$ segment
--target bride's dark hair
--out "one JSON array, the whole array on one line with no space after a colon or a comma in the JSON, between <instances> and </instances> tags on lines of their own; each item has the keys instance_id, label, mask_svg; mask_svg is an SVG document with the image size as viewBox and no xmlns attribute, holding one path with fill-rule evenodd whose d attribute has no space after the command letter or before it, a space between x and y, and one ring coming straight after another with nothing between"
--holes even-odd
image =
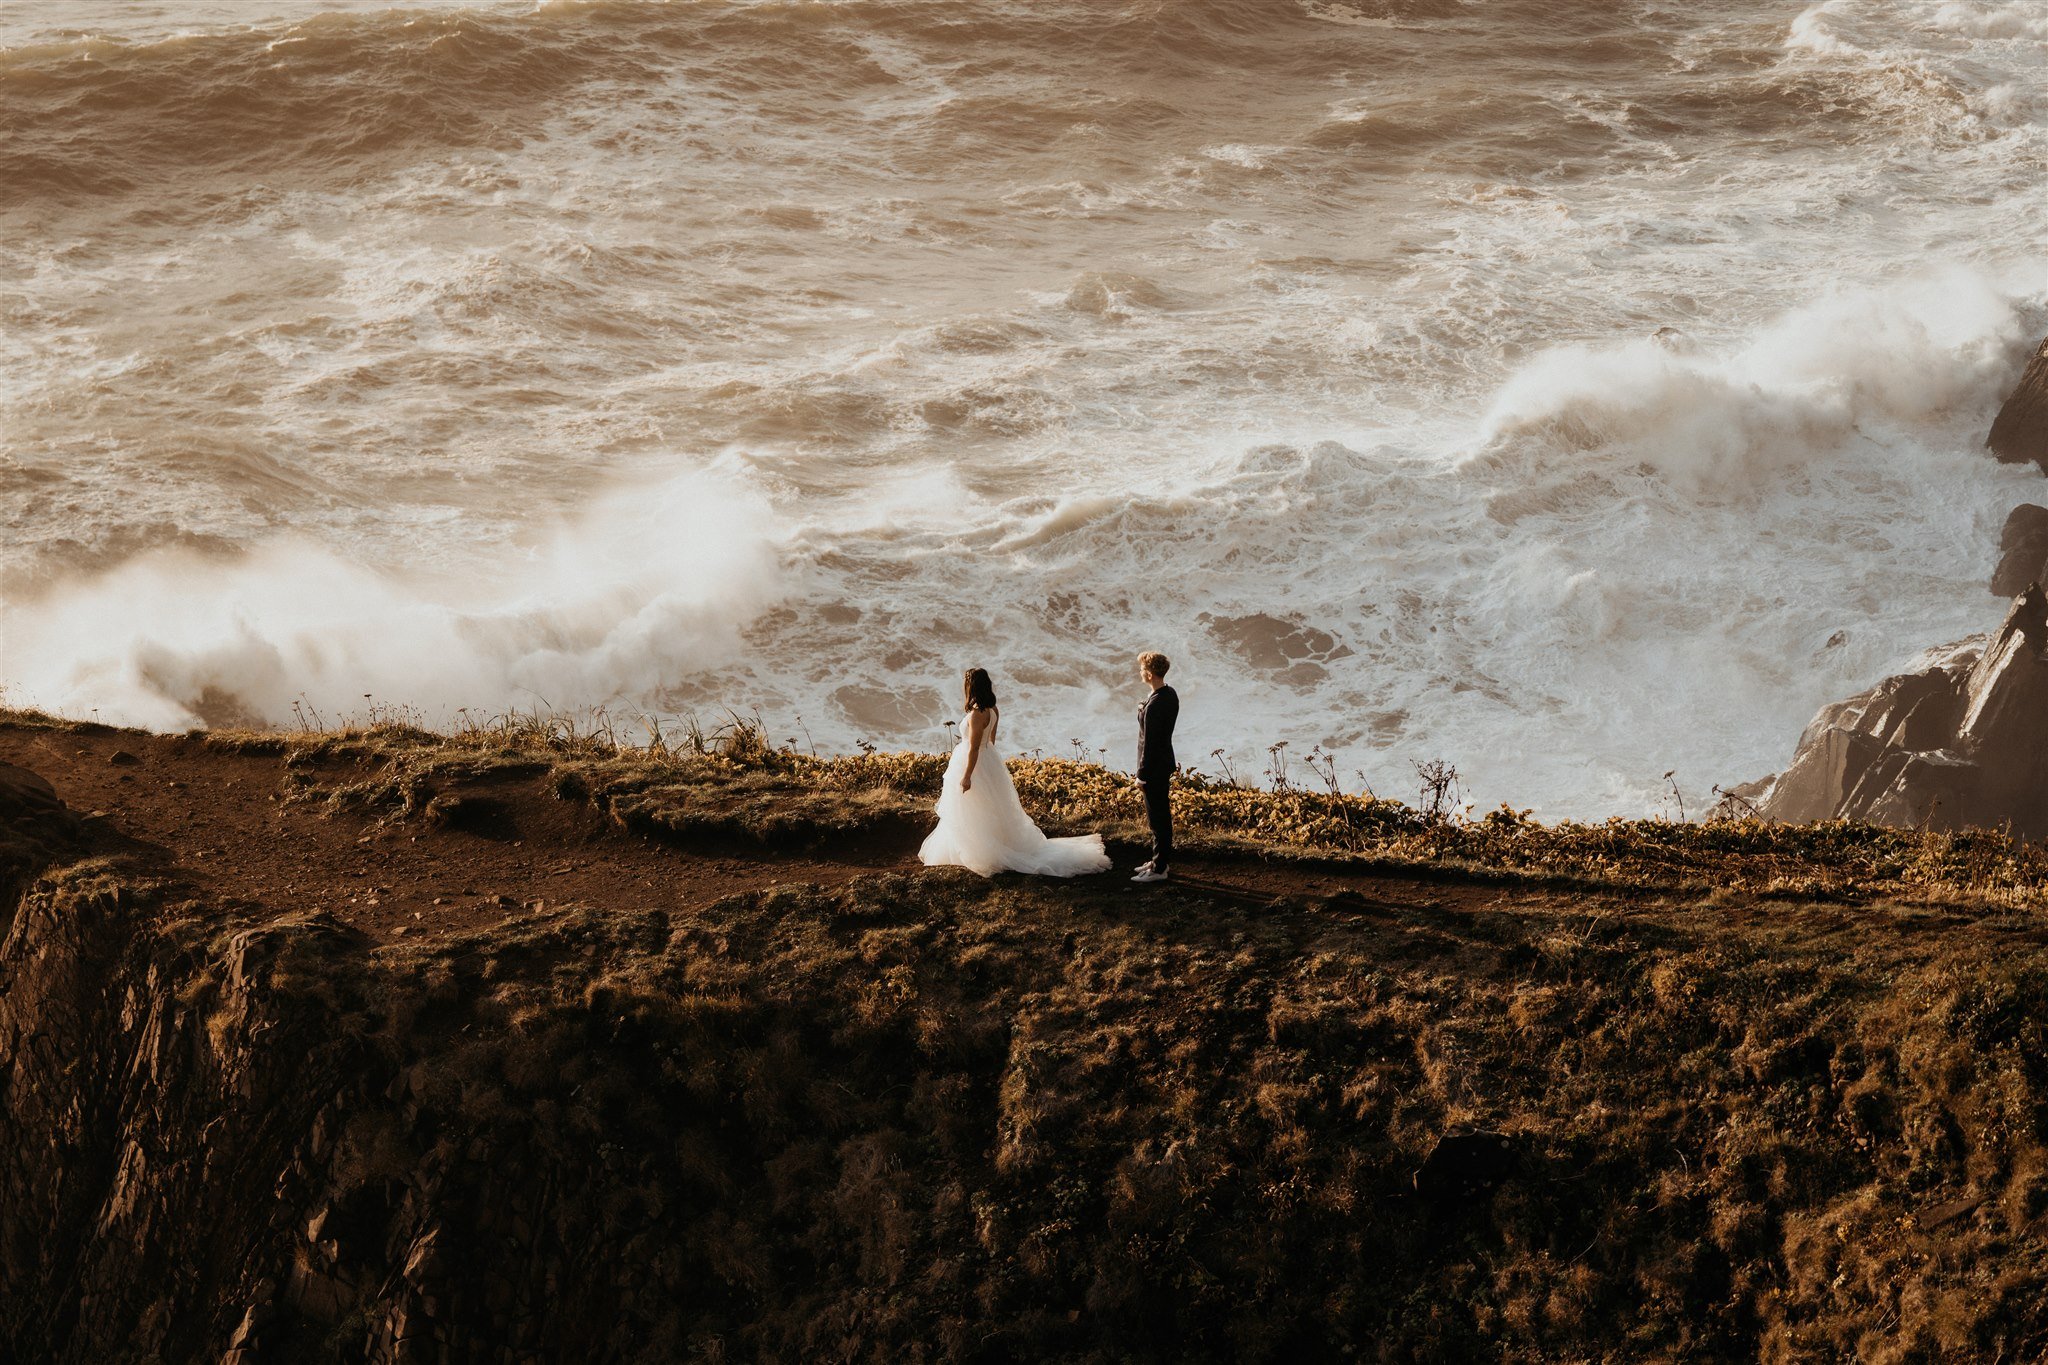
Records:
<instances>
[{"instance_id":1,"label":"bride's dark hair","mask_svg":"<svg viewBox=\"0 0 2048 1365\"><path fill-rule=\"evenodd\" d=\"M980 668L972 668L965 671L963 679L963 689L966 706L969 710L996 709L997 703L991 680L987 670Z\"/></svg>"}]
</instances>

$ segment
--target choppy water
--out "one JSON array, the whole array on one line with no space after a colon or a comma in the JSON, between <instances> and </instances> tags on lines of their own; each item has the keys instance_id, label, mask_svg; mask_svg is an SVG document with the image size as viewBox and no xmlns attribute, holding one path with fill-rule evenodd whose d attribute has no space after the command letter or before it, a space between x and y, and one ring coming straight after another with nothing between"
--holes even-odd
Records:
<instances>
[{"instance_id":1,"label":"choppy water","mask_svg":"<svg viewBox=\"0 0 2048 1365\"><path fill-rule=\"evenodd\" d=\"M1411 759L1452 759L1476 798L1580 815L1654 807L1670 768L1693 793L1777 767L1813 708L1996 616L1983 584L2006 509L2048 487L1980 451L1991 413L2048 320L2048 0L1656 4L852 0L809 4L557 0L539 5L50 1L0 12L0 494L5 698L165 727L410 702L438 721L460 707L752 708L821 746L941 744L962 666L996 673L1014 748L1127 747L1137 649L1176 657L1185 758L1222 748L1256 771L1272 741L1337 748L1347 781L1405 793Z\"/></svg>"}]
</instances>

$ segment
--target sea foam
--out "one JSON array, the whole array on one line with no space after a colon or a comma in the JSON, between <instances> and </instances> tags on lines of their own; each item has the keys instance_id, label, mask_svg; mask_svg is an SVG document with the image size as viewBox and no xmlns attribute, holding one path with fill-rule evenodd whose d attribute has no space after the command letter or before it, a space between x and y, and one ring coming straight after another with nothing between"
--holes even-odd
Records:
<instances>
[{"instance_id":1,"label":"sea foam","mask_svg":"<svg viewBox=\"0 0 2048 1365\"><path fill-rule=\"evenodd\" d=\"M303 537L278 537L226 558L185 549L158 550L3 611L10 701L118 722L172 730L205 723L280 724L309 716L359 717L383 706L447 725L458 710L569 709L634 699L650 707L666 683L727 661L738 651L738 630L775 600L782 580L763 501L699 473L612 491L523 552L504 552L459 574L407 573L403 566L363 563Z\"/></svg>"}]
</instances>

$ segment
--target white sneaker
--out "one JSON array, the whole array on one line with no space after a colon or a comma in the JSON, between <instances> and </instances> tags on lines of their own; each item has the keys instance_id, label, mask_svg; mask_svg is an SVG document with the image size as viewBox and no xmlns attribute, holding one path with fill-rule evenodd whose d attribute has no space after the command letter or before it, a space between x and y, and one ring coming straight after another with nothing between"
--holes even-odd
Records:
<instances>
[{"instance_id":1,"label":"white sneaker","mask_svg":"<svg viewBox=\"0 0 2048 1365\"><path fill-rule=\"evenodd\" d=\"M1148 863L1138 869L1131 880L1135 882L1143 883L1160 881L1169 879L1169 873L1159 869Z\"/></svg>"}]
</instances>

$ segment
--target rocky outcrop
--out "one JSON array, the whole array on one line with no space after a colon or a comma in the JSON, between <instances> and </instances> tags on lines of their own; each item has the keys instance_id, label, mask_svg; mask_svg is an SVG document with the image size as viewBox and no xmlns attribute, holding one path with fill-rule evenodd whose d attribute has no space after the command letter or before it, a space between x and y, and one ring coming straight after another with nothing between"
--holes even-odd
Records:
<instances>
[{"instance_id":1,"label":"rocky outcrop","mask_svg":"<svg viewBox=\"0 0 2048 1365\"><path fill-rule=\"evenodd\" d=\"M2008 463L2035 463L2048 473L2048 339L2044 339L2027 366L2017 387L2009 396L1995 419L1986 443L2000 461Z\"/></svg>"},{"instance_id":2,"label":"rocky outcrop","mask_svg":"<svg viewBox=\"0 0 2048 1365\"><path fill-rule=\"evenodd\" d=\"M2048 581L2048 507L2022 503L2010 513L2002 530L2000 542L2000 556L1989 586L1994 594L2008 598L2023 592L2030 584Z\"/></svg>"},{"instance_id":3,"label":"rocky outcrop","mask_svg":"<svg viewBox=\"0 0 2048 1365\"><path fill-rule=\"evenodd\" d=\"M1758 811L1770 818L1791 822L1846 818L1888 825L1952 829L2008 826L2025 839L2048 839L2048 597L2034 585L2015 599L2001 627L1988 638L1951 645L1924 671L1890 677L1862 694L1823 708L1800 738L1791 766L1752 795Z\"/></svg>"},{"instance_id":4,"label":"rocky outcrop","mask_svg":"<svg viewBox=\"0 0 2048 1365\"><path fill-rule=\"evenodd\" d=\"M2048 840L2048 603L2042 588L2048 577L2048 507L2022 503L2006 519L1989 589L2014 602L1995 634L1946 647L1922 671L1889 677L1864 693L1822 708L1801 736L1790 767L1777 776L1732 788L1722 814L1756 814L1790 823L1845 818L1887 825L1952 830L1973 827L2006 827L2027 840ZM2004 463L2036 462L2048 473L2048 340L2043 341L1993 423L1987 443Z\"/></svg>"},{"instance_id":5,"label":"rocky outcrop","mask_svg":"<svg viewBox=\"0 0 2048 1365\"><path fill-rule=\"evenodd\" d=\"M5 935L7 907L17 899L27 881L75 841L78 830L77 817L65 807L48 781L30 770L0 761L0 937Z\"/></svg>"}]
</instances>

